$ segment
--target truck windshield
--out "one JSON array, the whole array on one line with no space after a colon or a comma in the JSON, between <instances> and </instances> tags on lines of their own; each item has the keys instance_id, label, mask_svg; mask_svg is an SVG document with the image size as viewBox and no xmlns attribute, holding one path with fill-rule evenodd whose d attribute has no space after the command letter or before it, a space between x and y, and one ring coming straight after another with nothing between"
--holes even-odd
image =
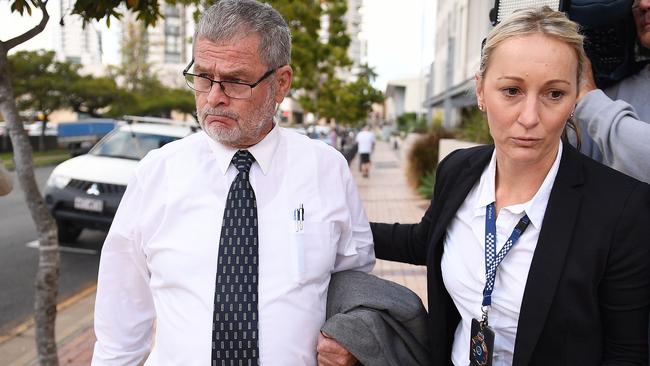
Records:
<instances>
[{"instance_id":1,"label":"truck windshield","mask_svg":"<svg viewBox=\"0 0 650 366\"><path fill-rule=\"evenodd\" d=\"M161 147L170 142L179 139L175 137L119 130L112 133L94 147L88 154L99 156L104 156L136 160L140 160L151 150Z\"/></svg>"}]
</instances>

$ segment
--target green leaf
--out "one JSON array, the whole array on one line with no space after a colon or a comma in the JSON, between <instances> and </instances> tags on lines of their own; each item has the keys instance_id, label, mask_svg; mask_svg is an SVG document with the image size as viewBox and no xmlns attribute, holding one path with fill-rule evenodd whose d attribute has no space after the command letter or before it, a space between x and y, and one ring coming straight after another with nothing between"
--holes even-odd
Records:
<instances>
[{"instance_id":1,"label":"green leaf","mask_svg":"<svg viewBox=\"0 0 650 366\"><path fill-rule=\"evenodd\" d=\"M15 11L21 14L22 16L23 12L23 8L25 4L26 3L22 0L16 0L11 6L11 12L13 12Z\"/></svg>"},{"instance_id":2,"label":"green leaf","mask_svg":"<svg viewBox=\"0 0 650 366\"><path fill-rule=\"evenodd\" d=\"M424 198L431 199L432 197L435 184L436 170L434 169L423 174L420 180L420 184L417 188L418 193Z\"/></svg>"}]
</instances>

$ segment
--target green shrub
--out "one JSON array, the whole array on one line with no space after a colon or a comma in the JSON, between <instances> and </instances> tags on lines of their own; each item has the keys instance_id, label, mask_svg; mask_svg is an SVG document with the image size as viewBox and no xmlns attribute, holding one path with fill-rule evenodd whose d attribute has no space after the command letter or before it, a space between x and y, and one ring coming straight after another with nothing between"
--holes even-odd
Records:
<instances>
[{"instance_id":1,"label":"green shrub","mask_svg":"<svg viewBox=\"0 0 650 366\"><path fill-rule=\"evenodd\" d=\"M420 184L417 189L418 193L423 197L428 199L432 198L435 182L436 170L430 170L432 171L425 172L423 176L422 176L420 180Z\"/></svg>"},{"instance_id":2,"label":"green shrub","mask_svg":"<svg viewBox=\"0 0 650 366\"><path fill-rule=\"evenodd\" d=\"M398 130L408 133L411 132L423 133L427 131L427 122L425 118L418 118L416 113L412 112L408 112L403 114L396 119L397 126Z\"/></svg>"},{"instance_id":3,"label":"green shrub","mask_svg":"<svg viewBox=\"0 0 650 366\"><path fill-rule=\"evenodd\" d=\"M485 144L492 144L493 140L489 132L488 124L484 114L474 106L473 108L465 108L461 113L461 125L455 132L455 134L459 139L467 141Z\"/></svg>"},{"instance_id":4,"label":"green shrub","mask_svg":"<svg viewBox=\"0 0 650 366\"><path fill-rule=\"evenodd\" d=\"M436 169L438 161L439 141L442 138L454 138L453 134L439 126L434 126L429 132L414 142L412 147L407 156L407 181L412 187L416 188L420 185L421 179L426 173Z\"/></svg>"}]
</instances>

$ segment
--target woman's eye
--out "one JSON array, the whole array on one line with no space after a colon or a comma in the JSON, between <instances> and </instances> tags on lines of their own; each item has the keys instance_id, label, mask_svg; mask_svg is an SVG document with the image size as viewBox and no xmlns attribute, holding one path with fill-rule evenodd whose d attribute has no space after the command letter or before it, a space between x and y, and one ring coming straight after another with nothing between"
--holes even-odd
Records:
<instances>
[{"instance_id":1,"label":"woman's eye","mask_svg":"<svg viewBox=\"0 0 650 366\"><path fill-rule=\"evenodd\" d=\"M502 91L506 97L511 97L516 96L519 92L518 88L510 87L508 88L506 88L502 89Z\"/></svg>"},{"instance_id":2,"label":"woman's eye","mask_svg":"<svg viewBox=\"0 0 650 366\"><path fill-rule=\"evenodd\" d=\"M563 97L565 93L561 91L557 90L556 90L549 92L549 97L554 100L557 100Z\"/></svg>"}]
</instances>

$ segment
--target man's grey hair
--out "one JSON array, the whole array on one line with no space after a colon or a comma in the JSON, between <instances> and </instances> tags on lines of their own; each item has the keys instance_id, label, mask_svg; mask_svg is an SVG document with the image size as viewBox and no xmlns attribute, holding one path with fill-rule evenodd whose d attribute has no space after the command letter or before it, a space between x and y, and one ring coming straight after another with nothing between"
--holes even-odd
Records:
<instances>
[{"instance_id":1,"label":"man's grey hair","mask_svg":"<svg viewBox=\"0 0 650 366\"><path fill-rule=\"evenodd\" d=\"M200 38L204 38L212 42L235 41L254 33L260 37L259 54L262 61L270 68L276 68L290 63L291 55L291 35L287 24L279 12L268 4L252 0L221 0L209 7L201 16L194 35L194 44Z\"/></svg>"}]
</instances>

